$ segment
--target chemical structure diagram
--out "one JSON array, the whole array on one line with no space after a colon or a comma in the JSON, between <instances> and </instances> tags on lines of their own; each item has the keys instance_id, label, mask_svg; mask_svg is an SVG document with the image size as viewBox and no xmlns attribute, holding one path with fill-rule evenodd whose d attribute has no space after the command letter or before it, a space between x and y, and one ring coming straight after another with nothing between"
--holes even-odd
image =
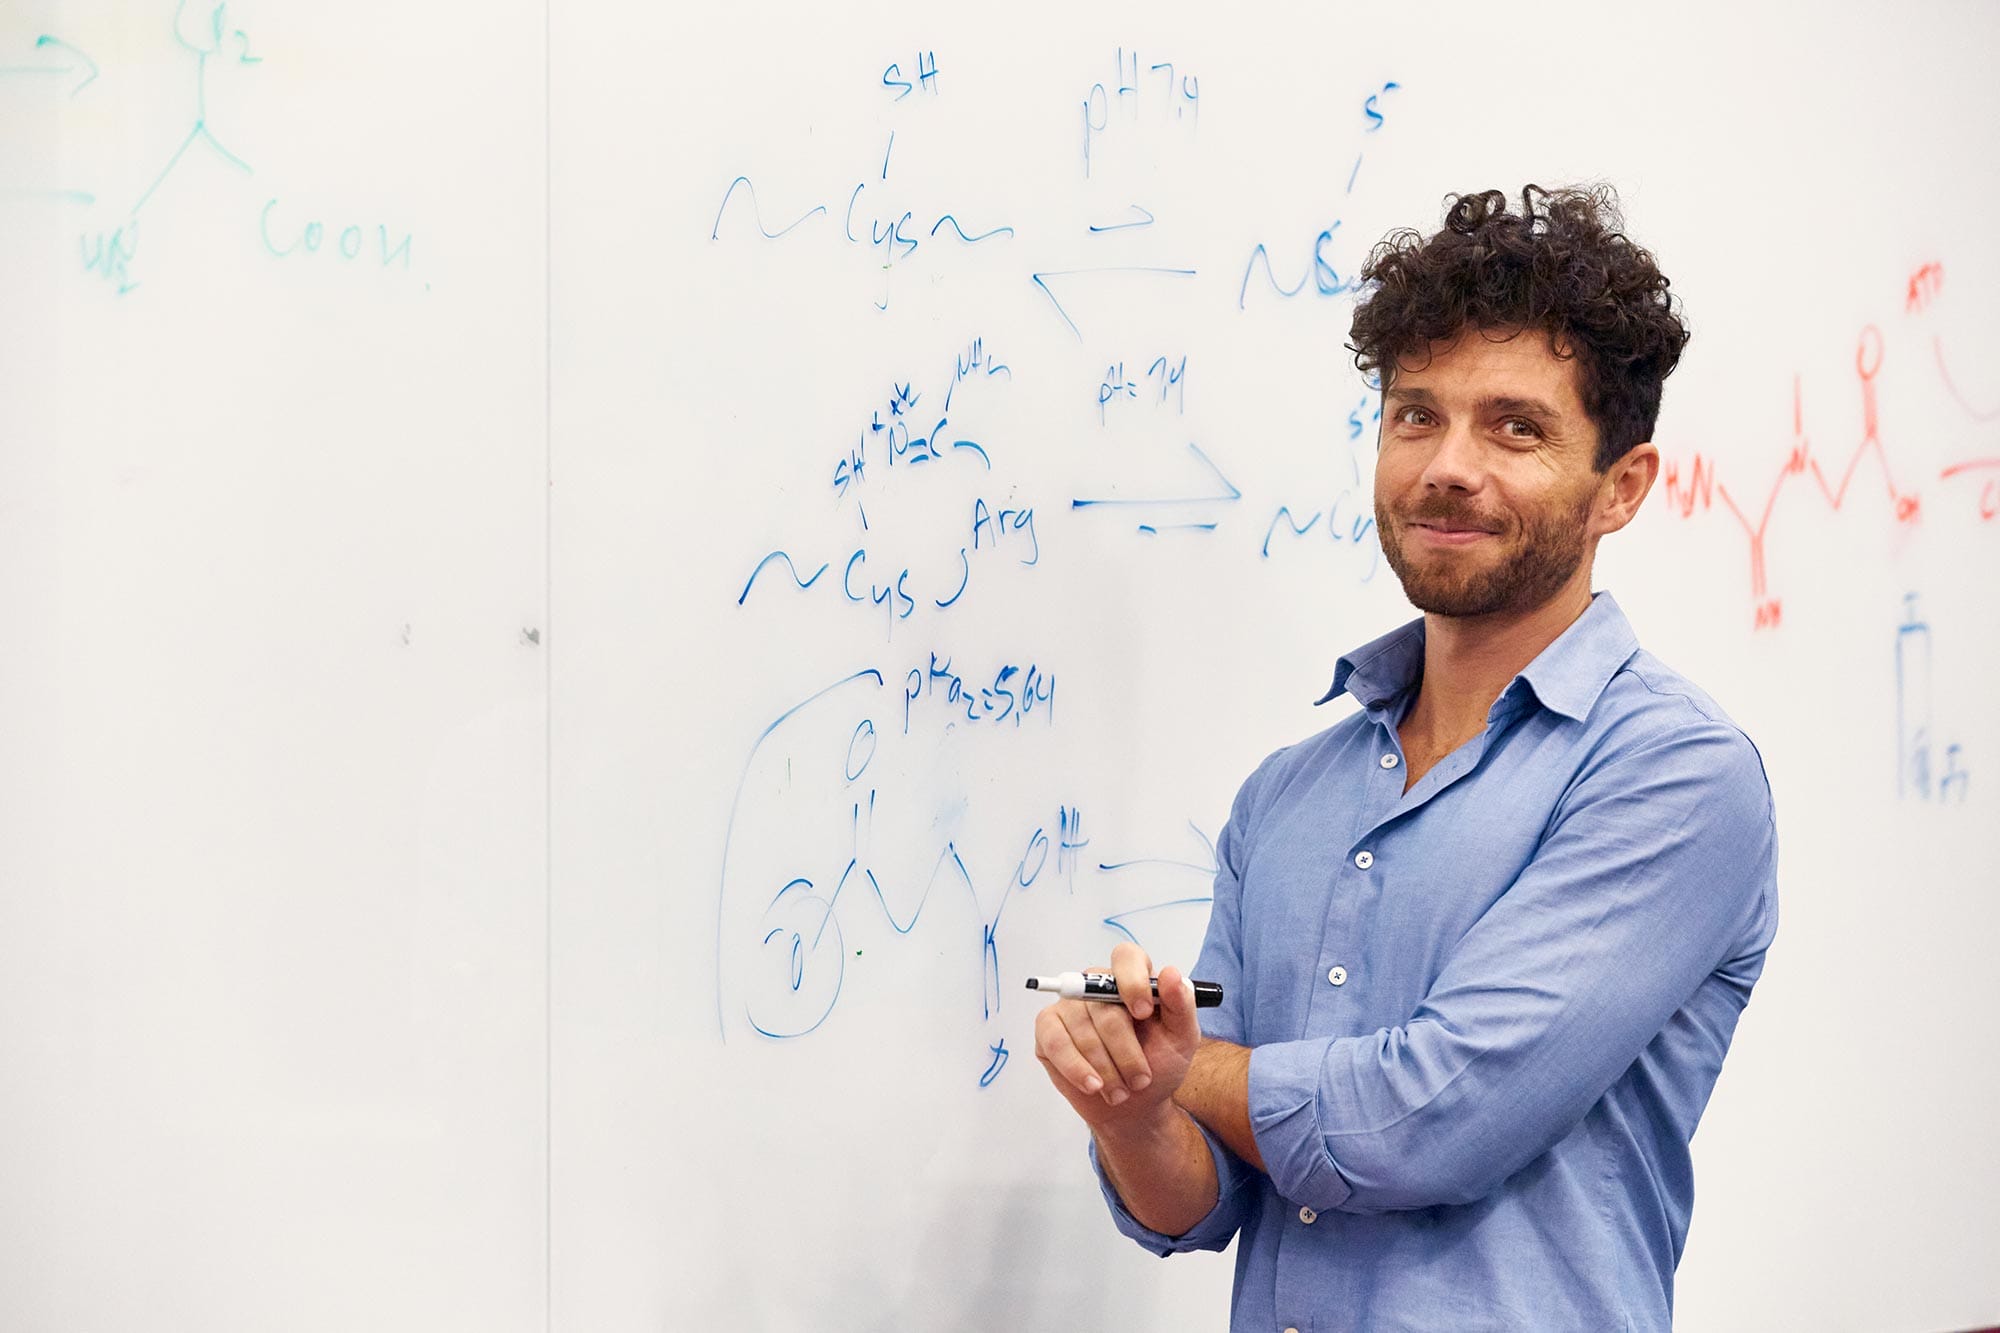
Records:
<instances>
[{"instance_id":1,"label":"chemical structure diagram","mask_svg":"<svg viewBox=\"0 0 2000 1333\"><path fill-rule=\"evenodd\" d=\"M181 113L192 116L186 131L129 206L110 227L85 230L79 241L83 269L102 278L122 297L140 285L133 273L141 220L148 207L192 152L203 152L247 176L253 169L217 135L209 121L209 78L216 62L248 67L261 63L245 30L232 24L226 3L200 4L193 0L177 0L170 27L177 55L190 63L192 105L184 105ZM42 86L61 86L66 100L101 93L100 67L80 46L46 32L34 39L35 62L0 67L0 78L28 80ZM86 190L10 188L0 193L3 199L96 205L99 194Z\"/></svg>"},{"instance_id":2,"label":"chemical structure diagram","mask_svg":"<svg viewBox=\"0 0 2000 1333\"><path fill-rule=\"evenodd\" d=\"M1916 527L1926 514L1923 492L1899 479L1882 436L1877 382L1887 354L1884 334L1872 323L1860 330L1853 361L1862 410L1861 436L1843 456L1817 450L1806 427L1804 397L1800 376L1793 376L1793 443L1760 503L1739 499L1719 477L1714 458L1696 451L1683 467L1682 459L1666 462L1663 476L1668 508L1678 519L1689 519L1720 502L1746 537L1755 630L1776 629L1782 621L1783 599L1773 594L1766 556L1779 501L1795 480L1812 480L1804 495L1816 495L1833 512L1844 513L1864 460L1879 481L1883 515L1897 527ZM2000 516L2000 456L1959 459L1939 469L1939 484L1965 479L1983 482L1971 511L1982 526ZM1929 262L1908 278L1904 313L1921 314L1942 291L1943 265ZM2000 419L2000 404L1983 410L1966 397L1951 376L1940 336L1932 335L1931 350L1940 381L1959 408L1979 423Z\"/></svg>"},{"instance_id":3,"label":"chemical structure diagram","mask_svg":"<svg viewBox=\"0 0 2000 1333\"><path fill-rule=\"evenodd\" d=\"M131 171L137 185L129 206L81 229L79 239L81 267L121 298L141 286L135 268L142 220L158 212L192 162L218 163L226 176L248 178L256 174L248 156L238 150L229 129L212 120L212 79L218 71L254 68L264 63L250 33L233 21L227 0L175 0L167 27L172 43L154 42L176 65L173 111L134 118L124 137L138 139L134 127L141 118L148 129L163 123L185 129L157 158L139 162ZM329 223L282 208L273 196L255 213L245 212L241 236L273 259L306 259L317 253L336 263L364 269L363 256L379 257L379 268L412 269L411 236L403 227ZM118 86L119 80L75 43L44 32L32 42L33 59L19 64L4 64L7 40L0 36L0 95L7 92L10 81L31 98L29 105L46 112L45 91L69 99L103 97L106 85ZM41 182L0 180L0 205L97 205L105 191L47 187ZM8 129L34 120L25 114Z\"/></svg>"}]
</instances>

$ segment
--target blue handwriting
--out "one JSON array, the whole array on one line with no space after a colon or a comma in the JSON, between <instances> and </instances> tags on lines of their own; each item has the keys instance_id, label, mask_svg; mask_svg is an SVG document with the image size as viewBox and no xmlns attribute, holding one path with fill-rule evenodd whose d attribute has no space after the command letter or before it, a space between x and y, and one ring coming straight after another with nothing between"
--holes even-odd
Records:
<instances>
[{"instance_id":1,"label":"blue handwriting","mask_svg":"<svg viewBox=\"0 0 2000 1333\"><path fill-rule=\"evenodd\" d=\"M1114 55L1115 75L1109 86L1101 81L1092 85L1081 104L1083 135L1082 150L1085 176L1091 175L1096 137L1110 129L1113 104L1130 112L1130 120L1139 120L1143 104L1152 104L1162 118L1169 109L1175 121L1185 120L1192 130L1199 124L1199 79L1191 74L1179 76L1178 83L1172 62L1152 63L1142 81L1138 50L1127 51L1121 46ZM1156 93L1152 80L1153 75L1160 76Z\"/></svg>"},{"instance_id":2,"label":"blue handwriting","mask_svg":"<svg viewBox=\"0 0 2000 1333\"><path fill-rule=\"evenodd\" d=\"M1943 746L1943 773L1934 773L1931 650L1931 626L1919 613L1915 591L1905 594L1903 620L1896 629L1895 652L1897 751L1897 797L1963 803L1969 791L1970 774L1962 764L1962 746L1954 742Z\"/></svg>"},{"instance_id":3,"label":"blue handwriting","mask_svg":"<svg viewBox=\"0 0 2000 1333\"><path fill-rule=\"evenodd\" d=\"M1004 664L994 671L990 685L970 686L953 668L950 656L940 659L935 651L930 653L928 668L912 667L906 677L904 735L909 734L919 701L941 700L954 717L949 725L956 726L958 710L962 709L966 723L1001 723L1011 721L1017 729L1039 710L1052 727L1057 678L1037 665Z\"/></svg>"},{"instance_id":4,"label":"blue handwriting","mask_svg":"<svg viewBox=\"0 0 2000 1333\"><path fill-rule=\"evenodd\" d=\"M1341 224L1337 219L1330 227L1320 231L1313 242L1311 260L1307 270L1294 285L1288 288L1279 283L1273 270L1266 246L1261 242L1255 246L1246 265L1239 291L1238 310L1244 309L1251 278L1260 262L1270 286L1279 296L1287 299L1298 296L1311 284L1316 287L1318 296L1326 297L1339 296L1359 289L1359 279L1343 279L1325 253L1325 248Z\"/></svg>"},{"instance_id":5,"label":"blue handwriting","mask_svg":"<svg viewBox=\"0 0 2000 1333\"><path fill-rule=\"evenodd\" d=\"M892 100L899 102L917 92L926 92L934 96L938 93L937 80L937 65L934 51L923 51L918 53L915 62L916 80L914 84L902 76L902 71L899 63L890 63L882 74L881 81L883 88L899 90Z\"/></svg>"}]
</instances>

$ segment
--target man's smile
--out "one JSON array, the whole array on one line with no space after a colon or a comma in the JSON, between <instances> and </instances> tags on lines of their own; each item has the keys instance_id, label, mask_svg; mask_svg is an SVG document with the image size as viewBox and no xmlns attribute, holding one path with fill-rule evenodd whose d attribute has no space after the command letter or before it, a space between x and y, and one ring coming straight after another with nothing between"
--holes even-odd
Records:
<instances>
[{"instance_id":1,"label":"man's smile","mask_svg":"<svg viewBox=\"0 0 2000 1333\"><path fill-rule=\"evenodd\" d=\"M1409 526L1417 532L1422 539L1433 544L1447 546L1463 546L1475 543L1479 540L1497 535L1493 529L1468 525L1460 520L1409 520Z\"/></svg>"}]
</instances>

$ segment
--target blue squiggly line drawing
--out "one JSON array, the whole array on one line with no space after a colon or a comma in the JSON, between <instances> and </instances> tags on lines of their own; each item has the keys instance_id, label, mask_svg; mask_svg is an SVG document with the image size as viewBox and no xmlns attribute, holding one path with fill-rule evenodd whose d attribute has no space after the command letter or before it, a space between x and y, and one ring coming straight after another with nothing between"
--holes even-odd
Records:
<instances>
[{"instance_id":1,"label":"blue squiggly line drawing","mask_svg":"<svg viewBox=\"0 0 2000 1333\"><path fill-rule=\"evenodd\" d=\"M1242 282L1239 287L1238 310L1245 310L1249 283L1259 260L1263 261L1268 283L1281 298L1290 299L1300 294L1310 281L1316 284L1320 296L1336 296L1359 290L1361 283L1357 280L1343 280L1322 252L1342 223L1337 219L1331 226L1321 231L1314 240L1311 260L1306 271L1297 284L1288 289L1278 282L1271 264L1267 248L1261 243L1254 248L1245 268Z\"/></svg>"},{"instance_id":2,"label":"blue squiggly line drawing","mask_svg":"<svg viewBox=\"0 0 2000 1333\"><path fill-rule=\"evenodd\" d=\"M1310 271L1300 279L1296 285L1288 289L1278 282L1273 271L1266 246L1261 242L1254 248L1246 268L1243 282L1239 290L1239 310L1243 309L1250 277L1258 261L1263 261L1268 279L1275 290L1283 297L1290 298L1302 291L1311 277Z\"/></svg>"},{"instance_id":3,"label":"blue squiggly line drawing","mask_svg":"<svg viewBox=\"0 0 2000 1333\"><path fill-rule=\"evenodd\" d=\"M716 991L718 1030L723 1040L727 1040L723 970L723 922L727 891L729 858L735 820L740 808L744 790L762 745L787 721L823 698L860 680L871 679L879 690L885 683L880 670L868 668L856 672L823 688L786 711L764 729L750 749L734 795L725 829L721 870L718 883L718 906L715 931L717 967Z\"/></svg>"},{"instance_id":4,"label":"blue squiggly line drawing","mask_svg":"<svg viewBox=\"0 0 2000 1333\"><path fill-rule=\"evenodd\" d=\"M1000 1004L996 931L1015 886L1009 884L991 920L985 920L977 889L955 843L947 842L906 921L898 919L872 869L860 867L858 860L850 860L833 894L824 903L819 926L809 950L817 951L829 926L834 930L838 969L826 1007L809 1026L794 1032L780 1032L764 1027L751 1015L748 1021L762 1035L784 1039L802 1036L816 1030L836 1008L844 981L845 947L835 912L842 893L857 871L867 879L885 920L898 935L909 936L921 919L948 861L982 919L982 994L985 1017L990 1019ZM805 943L802 934L794 934L791 985L796 992L804 975L800 952ZM797 886L810 882L795 879L773 901L774 908ZM1039 864L1034 874L1016 874L1021 888L1028 887L1039 872ZM764 935L764 945L786 932L781 926ZM1047 842L1038 828L1035 839Z\"/></svg>"},{"instance_id":5,"label":"blue squiggly line drawing","mask_svg":"<svg viewBox=\"0 0 2000 1333\"><path fill-rule=\"evenodd\" d=\"M1008 236L1014 235L1015 230L1010 224L994 228L977 236L968 236L953 214L942 214L931 229L930 236L935 237L938 231L948 221L958 233L962 241L972 245L1003 233Z\"/></svg>"},{"instance_id":6,"label":"blue squiggly line drawing","mask_svg":"<svg viewBox=\"0 0 2000 1333\"><path fill-rule=\"evenodd\" d=\"M1315 514L1301 526L1287 506L1280 506L1268 528L1259 554L1262 559L1271 559L1270 545L1282 522L1295 534L1301 536L1311 531L1321 518L1325 519L1328 538L1334 543L1349 542L1359 547L1376 527L1372 512L1359 506L1367 503L1365 499L1357 504L1356 511L1346 517L1343 525L1342 505L1353 500L1353 491L1344 489L1334 499L1327 511ZM1365 583L1372 579L1380 559L1379 540L1376 544L1376 557L1361 580Z\"/></svg>"},{"instance_id":7,"label":"blue squiggly line drawing","mask_svg":"<svg viewBox=\"0 0 2000 1333\"><path fill-rule=\"evenodd\" d=\"M810 578L801 579L789 555L781 549L770 553L760 561L749 578L737 600L739 606L743 605L758 577L766 567L774 561L783 561L799 589L808 589L830 568L830 563L823 563Z\"/></svg>"},{"instance_id":8,"label":"blue squiggly line drawing","mask_svg":"<svg viewBox=\"0 0 2000 1333\"><path fill-rule=\"evenodd\" d=\"M953 843L948 842L940 854L926 885L907 921L898 921L873 870L859 866L858 860L850 860L833 895L828 901L821 927L823 933L826 921L832 920L834 910L849 879L858 868L868 881L885 918L897 934L907 936L917 925L937 880L938 873L949 859L957 868L961 880L978 910L977 893L969 873ZM815 948L819 940L815 937Z\"/></svg>"},{"instance_id":9,"label":"blue squiggly line drawing","mask_svg":"<svg viewBox=\"0 0 2000 1333\"><path fill-rule=\"evenodd\" d=\"M719 225L728 203L738 185L747 186L751 197L755 225L765 238L774 240L783 236L815 214L827 212L825 205L818 205L809 210L792 223L775 233L765 228L761 215L761 206L758 202L754 185L747 176L737 176L726 190L711 231L711 240L719 240Z\"/></svg>"},{"instance_id":10,"label":"blue squiggly line drawing","mask_svg":"<svg viewBox=\"0 0 2000 1333\"><path fill-rule=\"evenodd\" d=\"M1270 542L1280 521L1285 522L1295 535L1302 536L1311 531L1324 515L1316 511L1302 527L1297 523L1287 506L1281 506L1267 531L1260 553L1262 557L1268 559Z\"/></svg>"}]
</instances>

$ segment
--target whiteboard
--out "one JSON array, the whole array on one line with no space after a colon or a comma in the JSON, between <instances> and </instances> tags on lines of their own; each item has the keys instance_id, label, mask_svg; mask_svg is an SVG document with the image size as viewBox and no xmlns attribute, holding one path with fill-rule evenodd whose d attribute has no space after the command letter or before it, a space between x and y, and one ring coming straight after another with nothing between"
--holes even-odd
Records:
<instances>
[{"instance_id":1,"label":"whiteboard","mask_svg":"<svg viewBox=\"0 0 2000 1333\"><path fill-rule=\"evenodd\" d=\"M0 603L12 628L0 653L0 1198L0 1326L27 1331L543 1327L547 1285L547 491L543 9L486 5L476 44L462 14L377 2L317 10L261 4L23 3L0 9L0 73Z\"/></svg>"},{"instance_id":2,"label":"whiteboard","mask_svg":"<svg viewBox=\"0 0 2000 1333\"><path fill-rule=\"evenodd\" d=\"M1447 6L1416 32L1373 10L1031 5L904 16L792 5L748 11L130 4L18 4L0 16L1 592L13 631L0 653L0 1130L0 1314L23 1329L959 1329L1132 1318L1193 1330L1226 1323L1229 1256L1149 1257L1111 1231L1075 1123L1034 1064L1027 974L1094 962L1129 934L1162 959L1193 957L1221 818L1257 760L1346 713L1314 707L1339 653L1410 617L1368 527L1375 401L1342 347L1360 259L1392 227L1434 228L1448 191L1608 179L1685 302L1695 339L1664 400L1662 485L1597 566L1650 649L1711 692L1761 746L1779 809L1781 930L1694 1145L1698 1199L1675 1302L1684 1329L1956 1329L2000 1320L2000 1160L1987 1125L2000 1088L1994 658L2000 647L2000 341L1983 309L2000 280L1991 244L1994 10L1963 6L1823 9L1814 23L1734 5L1645 16Z\"/></svg>"}]
</instances>

